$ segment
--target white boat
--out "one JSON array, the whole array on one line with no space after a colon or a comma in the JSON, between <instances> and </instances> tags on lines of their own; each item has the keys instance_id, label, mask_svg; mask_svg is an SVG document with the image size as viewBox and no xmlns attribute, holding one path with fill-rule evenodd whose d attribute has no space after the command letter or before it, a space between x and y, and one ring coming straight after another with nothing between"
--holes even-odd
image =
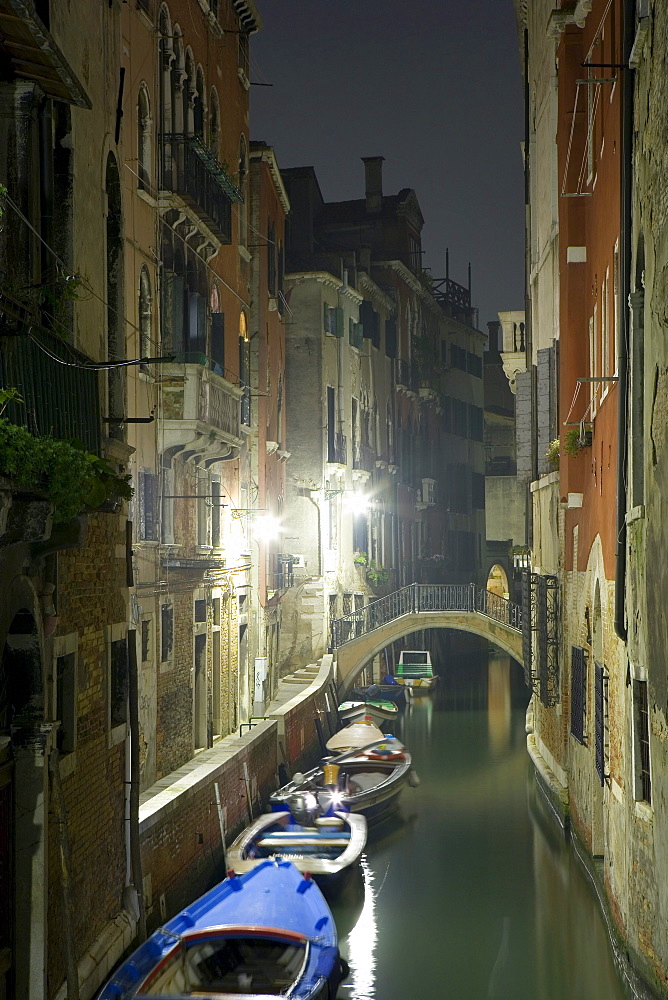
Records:
<instances>
[{"instance_id":1,"label":"white boat","mask_svg":"<svg viewBox=\"0 0 668 1000\"><path fill-rule=\"evenodd\" d=\"M401 650L400 658L395 671L396 680L402 685L412 689L413 693L427 693L433 689L437 682L438 677L433 672L430 654L429 650Z\"/></svg>"},{"instance_id":2,"label":"white boat","mask_svg":"<svg viewBox=\"0 0 668 1000\"><path fill-rule=\"evenodd\" d=\"M330 815L318 815L318 807L312 794L310 804L308 793L295 793L287 804L289 809L263 814L241 833L227 851L227 866L239 875L270 859L279 857L289 861L300 871L310 873L324 891L338 887L342 876L358 862L366 843L367 831L366 819L362 815L337 811Z\"/></svg>"}]
</instances>

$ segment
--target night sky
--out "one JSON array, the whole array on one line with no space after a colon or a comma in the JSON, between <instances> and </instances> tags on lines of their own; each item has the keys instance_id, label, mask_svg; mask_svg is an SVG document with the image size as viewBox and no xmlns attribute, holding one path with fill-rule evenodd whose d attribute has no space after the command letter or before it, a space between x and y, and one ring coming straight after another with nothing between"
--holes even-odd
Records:
<instances>
[{"instance_id":1,"label":"night sky","mask_svg":"<svg viewBox=\"0 0 668 1000\"><path fill-rule=\"evenodd\" d=\"M523 138L523 103L518 46L512 0L256 0L265 27L251 39L251 80L273 87L251 86L251 137L274 145L280 167L314 165L326 201L364 197L363 156L383 155L383 193L392 194L404 187L414 187L425 219L423 234L424 264L435 278L445 276L445 247L450 249L450 277L466 286L468 261L472 266L472 296L481 328L501 310L523 309L523 173L520 144Z\"/></svg>"}]
</instances>

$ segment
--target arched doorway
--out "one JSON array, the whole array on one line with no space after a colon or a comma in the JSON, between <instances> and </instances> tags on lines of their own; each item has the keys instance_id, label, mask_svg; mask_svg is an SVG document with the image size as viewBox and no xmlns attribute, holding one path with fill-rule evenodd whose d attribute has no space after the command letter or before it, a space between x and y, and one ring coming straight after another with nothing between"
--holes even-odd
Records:
<instances>
[{"instance_id":1,"label":"arched doorway","mask_svg":"<svg viewBox=\"0 0 668 1000\"><path fill-rule=\"evenodd\" d=\"M5 1000L34 995L34 979L45 967L44 929L46 925L46 894L45 873L48 760L48 748L45 742L43 675L40 639L36 620L28 607L21 607L11 618L0 660L0 996ZM14 844L32 844L32 849L15 855Z\"/></svg>"},{"instance_id":2,"label":"arched doorway","mask_svg":"<svg viewBox=\"0 0 668 1000\"><path fill-rule=\"evenodd\" d=\"M497 563L492 566L489 572L486 587L487 591L508 600L510 594L508 576L503 566Z\"/></svg>"}]
</instances>

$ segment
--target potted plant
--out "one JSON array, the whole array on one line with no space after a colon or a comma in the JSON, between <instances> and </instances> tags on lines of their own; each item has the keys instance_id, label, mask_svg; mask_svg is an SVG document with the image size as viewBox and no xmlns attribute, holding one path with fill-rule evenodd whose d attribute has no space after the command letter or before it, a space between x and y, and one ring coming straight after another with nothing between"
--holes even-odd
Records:
<instances>
[{"instance_id":1,"label":"potted plant","mask_svg":"<svg viewBox=\"0 0 668 1000\"><path fill-rule=\"evenodd\" d=\"M587 428L583 423L575 427L569 428L564 437L563 446L564 453L570 457L574 457L578 455L579 451L583 448L591 446L592 442L592 432L591 428Z\"/></svg>"}]
</instances>

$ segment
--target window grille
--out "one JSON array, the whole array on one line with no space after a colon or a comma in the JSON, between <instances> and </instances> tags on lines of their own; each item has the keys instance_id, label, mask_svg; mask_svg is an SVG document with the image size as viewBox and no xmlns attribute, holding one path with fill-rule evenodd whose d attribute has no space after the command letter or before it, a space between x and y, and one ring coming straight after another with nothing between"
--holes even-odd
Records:
<instances>
[{"instance_id":1,"label":"window grille","mask_svg":"<svg viewBox=\"0 0 668 1000\"><path fill-rule=\"evenodd\" d=\"M595 662L595 765L600 784L604 785L606 774L605 762L606 746L607 695L607 679L604 666Z\"/></svg>"},{"instance_id":2,"label":"window grille","mask_svg":"<svg viewBox=\"0 0 668 1000\"><path fill-rule=\"evenodd\" d=\"M637 754L636 777L637 782L636 797L642 801L651 802L651 787L649 741L649 724L647 682L640 680L634 680L633 687L635 714L636 744Z\"/></svg>"},{"instance_id":3,"label":"window grille","mask_svg":"<svg viewBox=\"0 0 668 1000\"><path fill-rule=\"evenodd\" d=\"M587 652L583 647L572 646L571 651L571 733L577 741L584 745L585 740L587 673Z\"/></svg>"},{"instance_id":4,"label":"window grille","mask_svg":"<svg viewBox=\"0 0 668 1000\"><path fill-rule=\"evenodd\" d=\"M127 705L129 684L127 638L111 641L110 658L110 720L112 728L127 723Z\"/></svg>"}]
</instances>

